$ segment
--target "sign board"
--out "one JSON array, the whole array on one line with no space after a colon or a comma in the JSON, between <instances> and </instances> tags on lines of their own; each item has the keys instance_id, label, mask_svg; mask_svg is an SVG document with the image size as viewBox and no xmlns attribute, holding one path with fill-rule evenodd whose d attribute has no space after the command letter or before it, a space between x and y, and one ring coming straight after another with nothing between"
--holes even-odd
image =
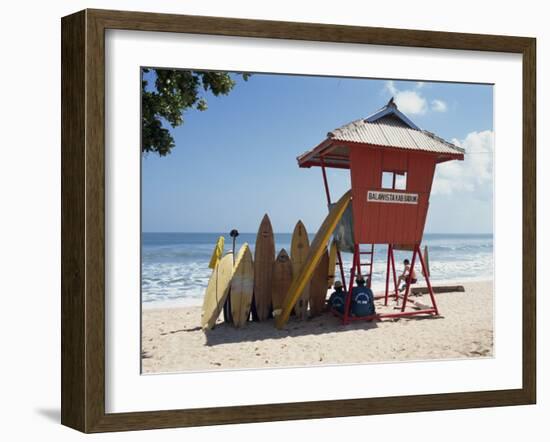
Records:
<instances>
[{"instance_id":1,"label":"sign board","mask_svg":"<svg viewBox=\"0 0 550 442\"><path fill-rule=\"evenodd\" d=\"M418 204L418 194L410 193L393 192L383 191L368 191L367 196L367 201L372 202L390 203L409 204Z\"/></svg>"}]
</instances>

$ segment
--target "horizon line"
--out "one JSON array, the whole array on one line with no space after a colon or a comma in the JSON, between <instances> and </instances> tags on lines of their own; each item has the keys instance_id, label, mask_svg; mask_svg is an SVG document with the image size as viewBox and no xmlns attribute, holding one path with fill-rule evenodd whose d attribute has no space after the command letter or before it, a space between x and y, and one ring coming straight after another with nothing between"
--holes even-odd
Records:
<instances>
[{"instance_id":1,"label":"horizon line","mask_svg":"<svg viewBox=\"0 0 550 442\"><path fill-rule=\"evenodd\" d=\"M155 234L162 233L171 234L175 233L196 234L220 234L229 235L229 232L217 231L142 231L141 234L147 234L151 233ZM424 235L428 234L429 235L494 235L494 232L425 232ZM242 231L244 232L239 232L239 235L244 234L256 234L259 232L246 232ZM288 234L292 235L293 232L272 232L275 234ZM310 235L318 232L309 232Z\"/></svg>"}]
</instances>

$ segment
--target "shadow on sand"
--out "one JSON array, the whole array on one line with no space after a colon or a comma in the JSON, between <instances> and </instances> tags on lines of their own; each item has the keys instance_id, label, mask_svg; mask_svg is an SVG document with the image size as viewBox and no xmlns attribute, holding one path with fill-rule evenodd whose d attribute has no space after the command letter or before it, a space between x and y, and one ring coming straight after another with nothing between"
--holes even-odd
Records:
<instances>
[{"instance_id":1,"label":"shadow on sand","mask_svg":"<svg viewBox=\"0 0 550 442\"><path fill-rule=\"evenodd\" d=\"M206 332L206 345L211 346L223 344L250 341L256 341L270 339L280 339L288 337L292 337L308 335L320 335L334 333L344 333L359 330L368 330L377 328L380 321L357 321L344 326L339 318L329 313L327 313L318 317L301 321L291 318L286 326L280 330L276 328L273 319L261 322L250 322L244 327L237 329L226 323L218 323L215 328ZM397 321L425 320L427 319L434 320L439 319L443 317L430 316L422 317L418 316L413 318L403 318L392 320Z\"/></svg>"}]
</instances>

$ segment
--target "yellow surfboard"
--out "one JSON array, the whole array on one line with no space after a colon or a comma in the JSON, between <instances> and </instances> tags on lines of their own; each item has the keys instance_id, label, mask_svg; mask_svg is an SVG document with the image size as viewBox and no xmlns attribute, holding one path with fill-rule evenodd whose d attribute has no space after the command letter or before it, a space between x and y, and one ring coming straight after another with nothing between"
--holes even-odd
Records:
<instances>
[{"instance_id":1,"label":"yellow surfboard","mask_svg":"<svg viewBox=\"0 0 550 442\"><path fill-rule=\"evenodd\" d=\"M201 325L203 329L208 330L213 328L226 300L229 291L231 279L233 274L233 254L228 252L220 261L213 271L208 284L204 297L201 318Z\"/></svg>"},{"instance_id":2,"label":"yellow surfboard","mask_svg":"<svg viewBox=\"0 0 550 442\"><path fill-rule=\"evenodd\" d=\"M290 314L300 295L303 290L309 282L325 250L329 239L347 207L351 199L351 190L348 190L339 200L329 213L322 224L310 246L310 249L306 260L299 273L293 277L293 281L284 301L282 310L274 312L276 316L276 326L281 329L288 321Z\"/></svg>"},{"instance_id":3,"label":"yellow surfboard","mask_svg":"<svg viewBox=\"0 0 550 442\"><path fill-rule=\"evenodd\" d=\"M223 255L225 239L222 235L218 239L213 251L209 264L209 268L214 269L216 267Z\"/></svg>"},{"instance_id":4,"label":"yellow surfboard","mask_svg":"<svg viewBox=\"0 0 550 442\"><path fill-rule=\"evenodd\" d=\"M254 280L254 271L252 254L247 243L244 243L238 252L234 267L234 271L231 283L230 301L233 321L233 325L238 328L244 326L248 319L252 300Z\"/></svg>"},{"instance_id":5,"label":"yellow surfboard","mask_svg":"<svg viewBox=\"0 0 550 442\"><path fill-rule=\"evenodd\" d=\"M328 275L328 288L332 287L335 281L336 268L337 252L338 251L337 246L337 241L333 240L330 247L329 252Z\"/></svg>"}]
</instances>

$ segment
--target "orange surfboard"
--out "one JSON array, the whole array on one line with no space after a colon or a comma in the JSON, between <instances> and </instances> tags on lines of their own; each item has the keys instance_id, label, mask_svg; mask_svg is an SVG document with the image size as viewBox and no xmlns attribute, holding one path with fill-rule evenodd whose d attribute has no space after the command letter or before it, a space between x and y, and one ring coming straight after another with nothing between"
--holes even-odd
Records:
<instances>
[{"instance_id":1,"label":"orange surfboard","mask_svg":"<svg viewBox=\"0 0 550 442\"><path fill-rule=\"evenodd\" d=\"M329 266L329 257L328 252L326 248L313 274L310 284L310 296L309 300L310 310L310 316L313 317L321 315L325 308L327 290L327 286Z\"/></svg>"},{"instance_id":2,"label":"orange surfboard","mask_svg":"<svg viewBox=\"0 0 550 442\"><path fill-rule=\"evenodd\" d=\"M275 246L272 226L267 213L262 220L256 238L254 258L254 301L258 320L262 321L268 319L271 313L272 281L273 264L275 257Z\"/></svg>"},{"instance_id":3,"label":"orange surfboard","mask_svg":"<svg viewBox=\"0 0 550 442\"><path fill-rule=\"evenodd\" d=\"M292 264L289 256L284 248L282 248L273 264L273 276L272 299L272 305L274 311L281 309L285 297L292 282Z\"/></svg>"}]
</instances>

